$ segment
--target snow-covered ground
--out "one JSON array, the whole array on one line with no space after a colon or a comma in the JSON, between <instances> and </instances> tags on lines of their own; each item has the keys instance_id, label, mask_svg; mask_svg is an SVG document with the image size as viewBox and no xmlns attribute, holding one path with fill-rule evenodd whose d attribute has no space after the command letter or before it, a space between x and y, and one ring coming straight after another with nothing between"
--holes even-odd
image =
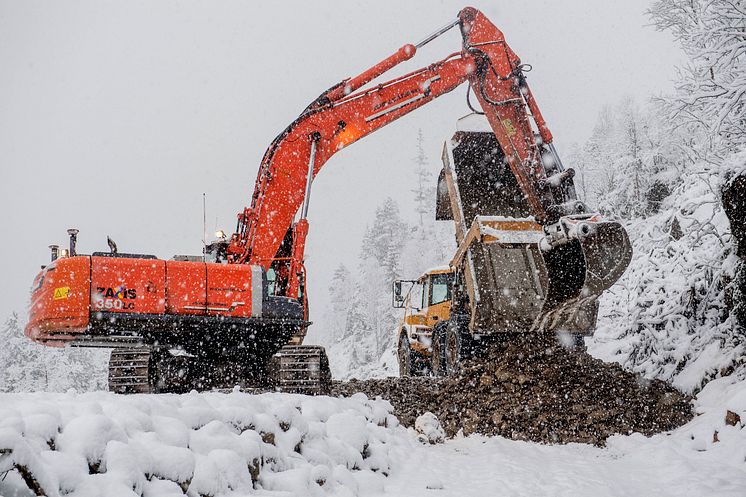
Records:
<instances>
[{"instance_id":1,"label":"snow-covered ground","mask_svg":"<svg viewBox=\"0 0 746 497\"><path fill-rule=\"evenodd\" d=\"M741 422L725 424L728 409L746 421L746 383L723 377L708 384L695 401L699 415L680 429L648 438L638 435L612 437L605 449L579 444L549 446L505 439L471 436L433 445L419 443L415 432L401 427L392 415L387 401L369 400L360 394L348 399L280 394L251 395L237 392L175 395L123 396L108 393L24 394L0 394L0 496L31 495L14 465L24 466L49 495L94 496L161 496L186 494L190 496L297 495L403 495L444 496L469 495L678 496L743 496L746 492L746 430Z\"/></svg>"}]
</instances>

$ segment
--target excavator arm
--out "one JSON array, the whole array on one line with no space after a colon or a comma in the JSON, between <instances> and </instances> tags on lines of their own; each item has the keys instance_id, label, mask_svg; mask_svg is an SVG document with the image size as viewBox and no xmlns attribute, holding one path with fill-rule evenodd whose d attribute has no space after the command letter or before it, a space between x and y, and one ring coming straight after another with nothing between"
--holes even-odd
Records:
<instances>
[{"instance_id":1,"label":"excavator arm","mask_svg":"<svg viewBox=\"0 0 746 497\"><path fill-rule=\"evenodd\" d=\"M271 143L262 160L250 206L238 214L238 224L227 251L230 262L257 264L269 269L274 264L286 270L284 295L297 299L301 290L303 274L302 261L308 226L306 215L313 178L334 153L468 81L537 220L545 223L551 207L564 200L553 197L541 155L543 151L550 150L552 138L526 82L520 60L507 44L501 31L476 9L466 8L459 13L458 19L416 45L405 45L394 54L358 76L341 82L322 94ZM400 63L414 56L418 48L458 24L464 40L462 50L426 67L365 90L359 89Z\"/></svg>"}]
</instances>

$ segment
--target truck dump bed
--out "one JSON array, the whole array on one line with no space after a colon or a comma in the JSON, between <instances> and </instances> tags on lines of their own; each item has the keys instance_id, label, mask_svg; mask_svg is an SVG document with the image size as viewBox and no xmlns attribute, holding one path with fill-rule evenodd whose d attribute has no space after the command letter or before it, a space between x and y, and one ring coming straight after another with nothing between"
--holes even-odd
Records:
<instances>
[{"instance_id":1,"label":"truck dump bed","mask_svg":"<svg viewBox=\"0 0 746 497\"><path fill-rule=\"evenodd\" d=\"M454 300L455 305L468 315L470 332L482 335L487 334L544 331L564 331L576 334L591 334L595 327L598 306L597 297L617 279L628 263L631 252L626 233L618 223L601 221L596 215L570 216L564 221L572 229L581 229L589 231L565 243L548 249L542 246L547 233L530 215L530 209L509 167L493 133L487 132L459 131L445 145L442 158L444 166L439 179L437 211L437 219L452 219L455 224L458 249L451 262L461 276L462 301Z\"/></svg>"}]
</instances>

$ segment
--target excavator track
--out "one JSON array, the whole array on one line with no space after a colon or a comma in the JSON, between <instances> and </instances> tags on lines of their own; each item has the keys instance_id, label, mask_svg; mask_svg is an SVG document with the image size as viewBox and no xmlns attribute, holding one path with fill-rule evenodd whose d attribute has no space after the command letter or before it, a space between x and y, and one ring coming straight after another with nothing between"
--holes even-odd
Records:
<instances>
[{"instance_id":1,"label":"excavator track","mask_svg":"<svg viewBox=\"0 0 746 497\"><path fill-rule=\"evenodd\" d=\"M307 394L308 395L329 395L331 384L331 376L328 359L324 347L309 345L286 345L274 357L274 369L271 373L275 387L282 392Z\"/></svg>"},{"instance_id":2,"label":"excavator track","mask_svg":"<svg viewBox=\"0 0 746 497\"><path fill-rule=\"evenodd\" d=\"M109 364L109 392L127 394L172 392L176 393L205 388L205 384L201 385L188 376L181 379L175 371L190 367L187 363L175 364L181 358L168 356L148 346L112 349ZM244 388L251 386L258 391L265 390L271 384L277 391L313 395L324 395L329 393L331 385L331 377L328 358L324 348L320 346L298 345L286 345L271 360L266 372L269 385L263 380L259 386L252 380ZM214 384L206 389L217 388Z\"/></svg>"},{"instance_id":3,"label":"excavator track","mask_svg":"<svg viewBox=\"0 0 746 497\"><path fill-rule=\"evenodd\" d=\"M113 349L110 355L109 366L108 383L110 392L122 394L149 393L153 392L150 376L151 348L145 346L131 348Z\"/></svg>"}]
</instances>

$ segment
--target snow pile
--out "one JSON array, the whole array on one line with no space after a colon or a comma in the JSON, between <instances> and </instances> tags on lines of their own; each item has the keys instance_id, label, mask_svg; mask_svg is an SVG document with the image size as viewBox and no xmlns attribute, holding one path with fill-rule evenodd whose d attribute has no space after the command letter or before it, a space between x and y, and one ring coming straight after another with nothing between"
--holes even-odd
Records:
<instances>
[{"instance_id":1,"label":"snow pile","mask_svg":"<svg viewBox=\"0 0 746 497\"><path fill-rule=\"evenodd\" d=\"M292 495L355 494L362 488L380 490L395 463L406 450L409 438L390 413L391 405L384 401L370 401L362 393L347 399L281 394L249 395L238 391L230 393L119 396L107 393L68 394L0 394L0 476L9 471L8 485L25 486L23 480L50 497L73 492L77 496L245 495L260 489L269 492L286 492Z\"/></svg>"},{"instance_id":2,"label":"snow pile","mask_svg":"<svg viewBox=\"0 0 746 497\"><path fill-rule=\"evenodd\" d=\"M728 222L719 199L720 188L727 170L703 166L684 176L672 194L664 200L658 213L645 219L632 220L627 226L634 249L633 259L622 279L602 297L598 330L589 345L592 354L605 360L617 361L630 369L648 377L666 380L686 392L696 392L709 380L734 371L741 376L743 369L744 343L746 336L731 314L738 261ZM744 157L735 156L734 161L743 163Z\"/></svg>"},{"instance_id":3,"label":"snow pile","mask_svg":"<svg viewBox=\"0 0 746 497\"><path fill-rule=\"evenodd\" d=\"M361 361L356 353L359 349L359 344L355 337L348 337L342 341L331 345L327 348L332 376L335 380L346 381L353 379L367 380L375 378L398 377L399 369L393 340L378 359L369 362Z\"/></svg>"}]
</instances>

